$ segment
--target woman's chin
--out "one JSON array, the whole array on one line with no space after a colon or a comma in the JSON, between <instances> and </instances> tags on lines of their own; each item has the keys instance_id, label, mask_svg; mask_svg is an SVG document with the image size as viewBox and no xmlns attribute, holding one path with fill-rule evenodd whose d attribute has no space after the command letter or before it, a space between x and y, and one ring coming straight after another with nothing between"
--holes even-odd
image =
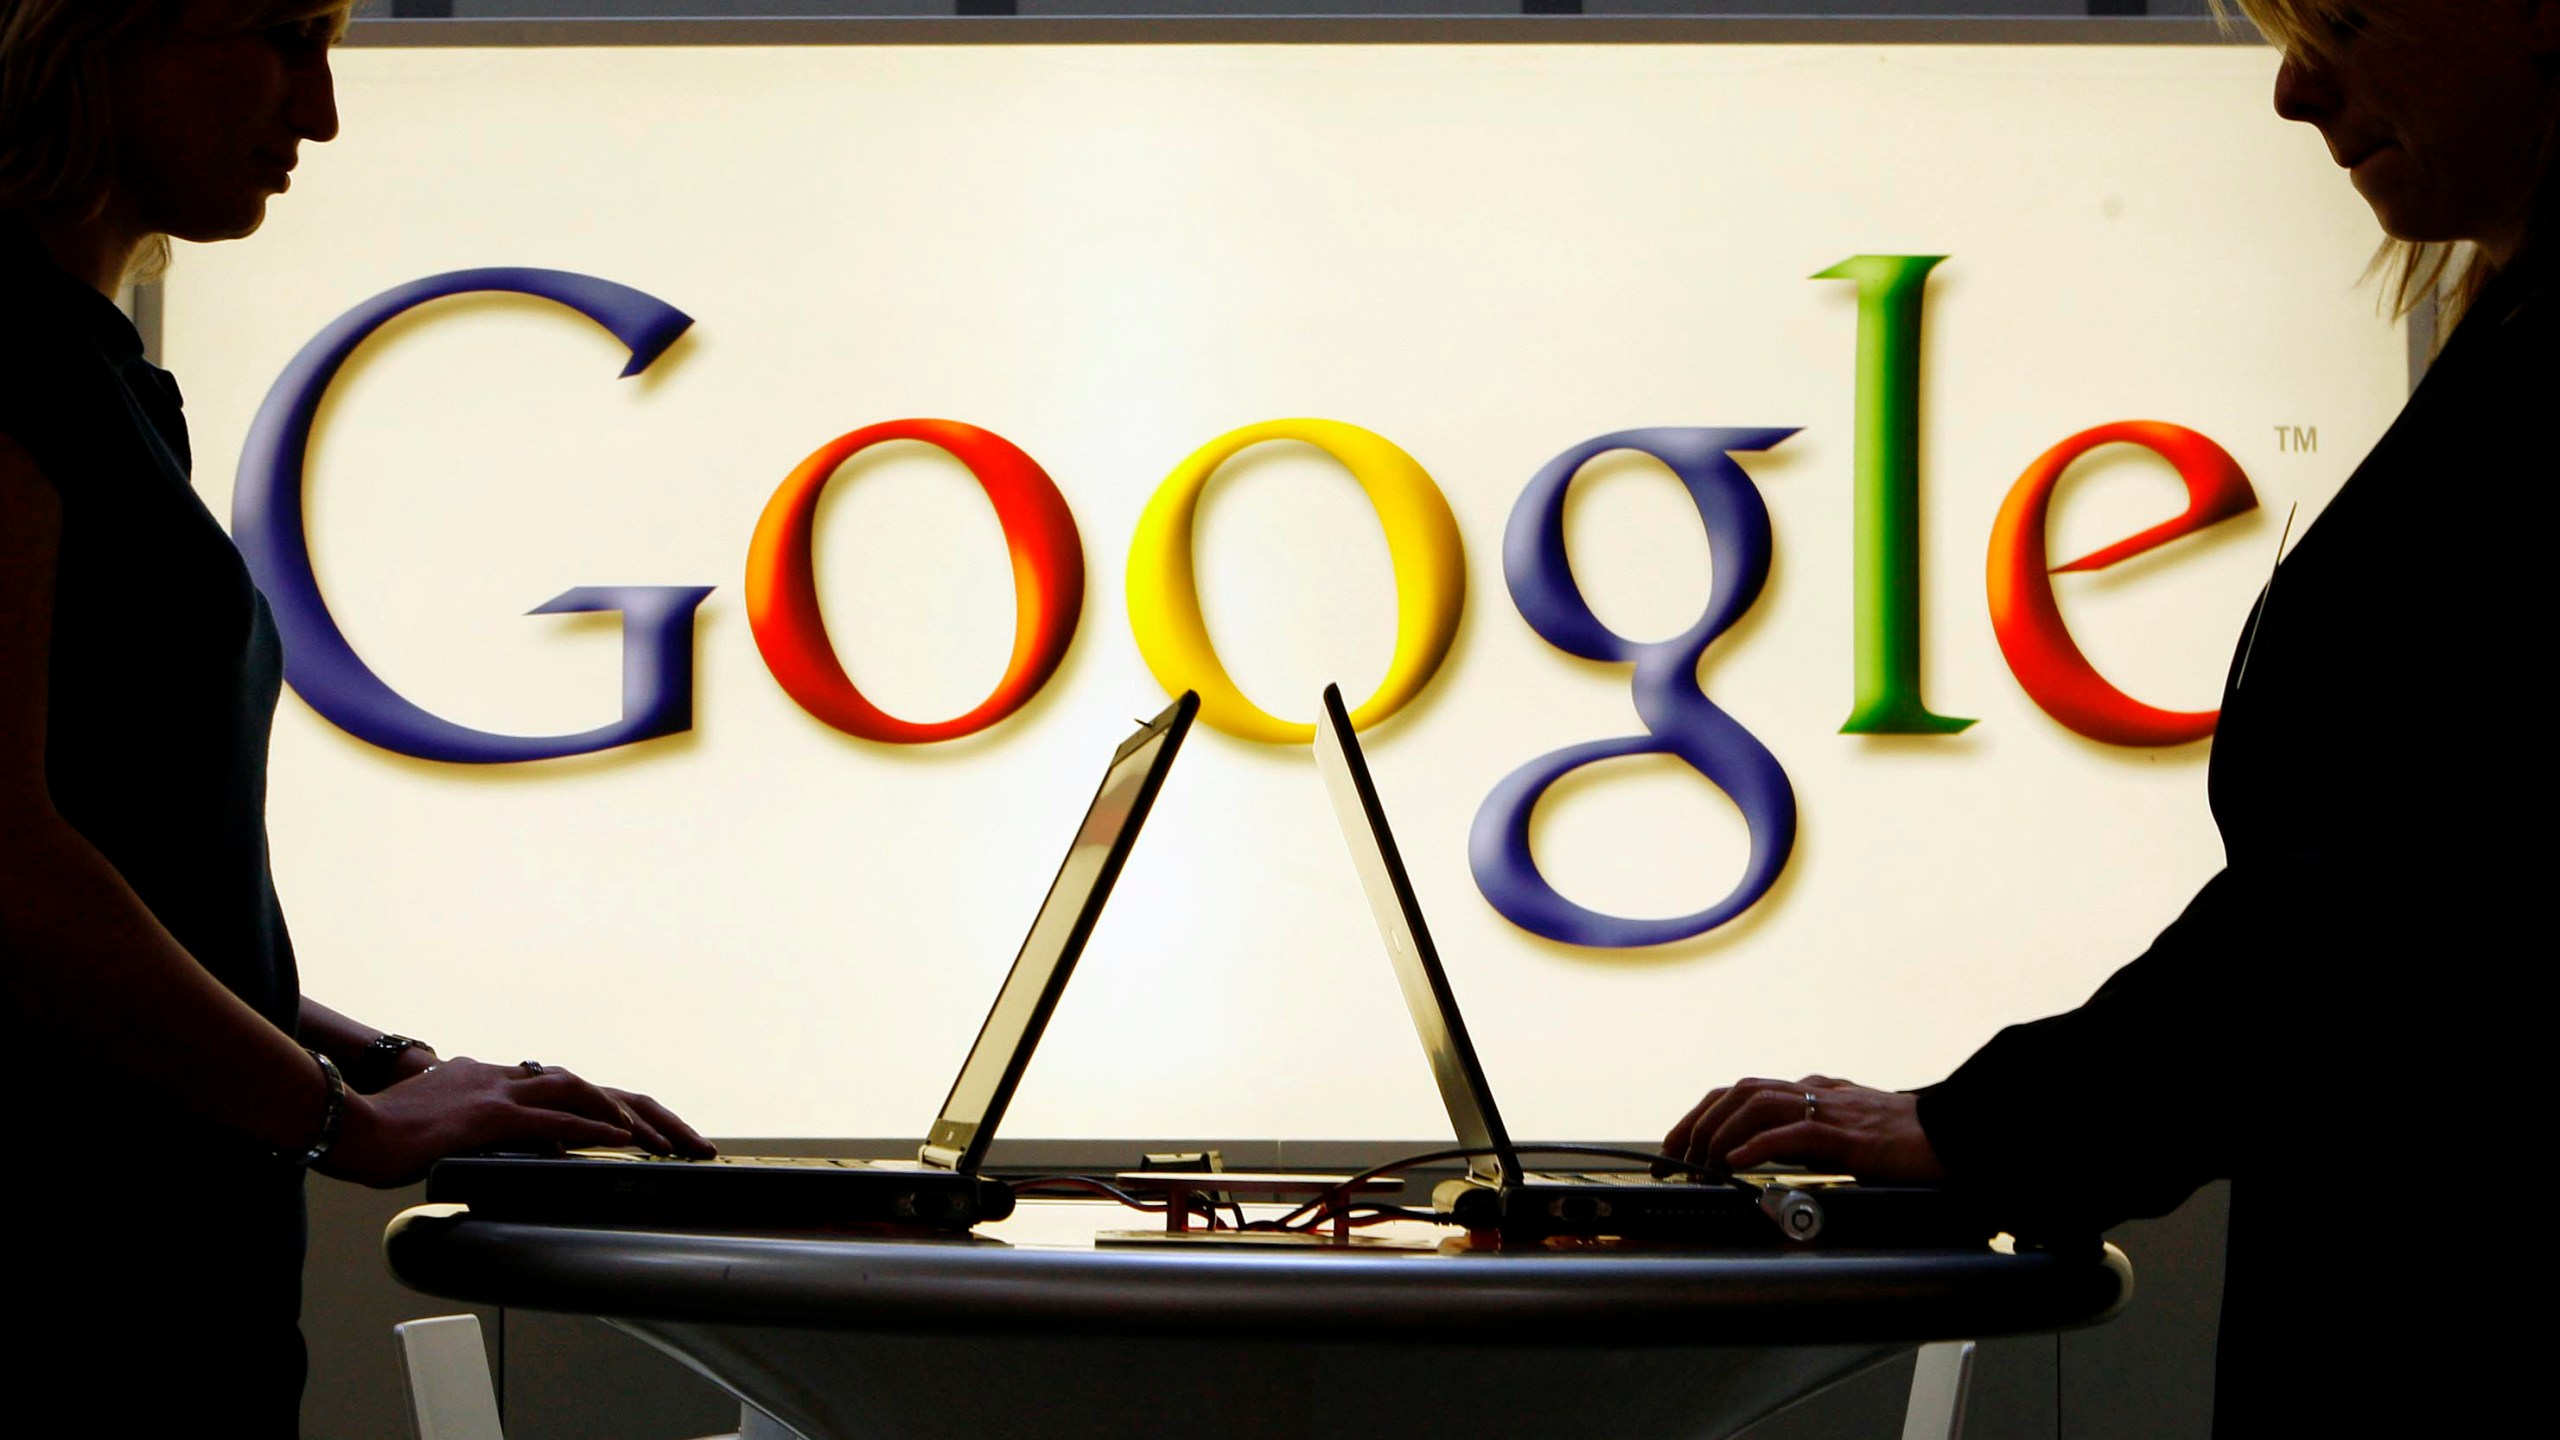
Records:
<instances>
[{"instance_id":1,"label":"woman's chin","mask_svg":"<svg viewBox=\"0 0 2560 1440\"><path fill-rule=\"evenodd\" d=\"M189 243L214 243L245 238L261 228L266 217L267 197L262 194L253 200L217 207L204 207L170 219L158 227L160 232Z\"/></svg>"},{"instance_id":2,"label":"woman's chin","mask_svg":"<svg viewBox=\"0 0 2560 1440\"><path fill-rule=\"evenodd\" d=\"M2413 243L2436 243L2476 239L2471 226L2437 195L2430 194L2388 160L2378 159L2357 167L2351 176L2356 189L2370 207L2382 231L2393 239Z\"/></svg>"}]
</instances>

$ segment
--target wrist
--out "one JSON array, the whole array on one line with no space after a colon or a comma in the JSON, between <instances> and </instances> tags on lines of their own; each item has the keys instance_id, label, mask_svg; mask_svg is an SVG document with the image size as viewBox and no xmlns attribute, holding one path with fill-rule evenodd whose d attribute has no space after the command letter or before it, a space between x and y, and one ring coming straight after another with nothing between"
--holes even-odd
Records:
<instances>
[{"instance_id":1,"label":"wrist","mask_svg":"<svg viewBox=\"0 0 2560 1440\"><path fill-rule=\"evenodd\" d=\"M369 1097L351 1090L347 1095L337 1140L326 1155L312 1165L312 1169L336 1178L368 1183L372 1158L378 1154L383 1121L378 1104Z\"/></svg>"},{"instance_id":2,"label":"wrist","mask_svg":"<svg viewBox=\"0 0 2560 1440\"><path fill-rule=\"evenodd\" d=\"M326 1054L313 1050L306 1052L317 1066L322 1083L320 1114L307 1145L297 1151L280 1151L278 1155L303 1168L311 1167L332 1151L342 1135L351 1095L338 1066Z\"/></svg>"}]
</instances>

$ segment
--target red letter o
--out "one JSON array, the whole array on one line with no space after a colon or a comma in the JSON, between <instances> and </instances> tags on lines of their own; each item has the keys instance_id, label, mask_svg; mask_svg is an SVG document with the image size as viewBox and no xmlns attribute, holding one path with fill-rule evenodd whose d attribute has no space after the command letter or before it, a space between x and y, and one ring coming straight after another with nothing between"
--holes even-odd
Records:
<instances>
[{"instance_id":1,"label":"red letter o","mask_svg":"<svg viewBox=\"0 0 2560 1440\"><path fill-rule=\"evenodd\" d=\"M997 434L953 420L907 419L867 426L820 447L781 484L761 516L748 555L745 596L752 633L768 668L785 692L810 714L844 733L886 743L917 744L957 738L988 728L1023 706L1053 675L1072 641L1081 611L1085 578L1079 532L1063 496L1033 458ZM1003 677L986 700L960 717L935 723L914 723L885 713L860 693L836 656L819 607L813 565L814 513L827 484L844 464L869 447L890 440L916 440L948 452L966 466L990 499L1005 535L1014 573L1017 608L1015 647Z\"/></svg>"}]
</instances>

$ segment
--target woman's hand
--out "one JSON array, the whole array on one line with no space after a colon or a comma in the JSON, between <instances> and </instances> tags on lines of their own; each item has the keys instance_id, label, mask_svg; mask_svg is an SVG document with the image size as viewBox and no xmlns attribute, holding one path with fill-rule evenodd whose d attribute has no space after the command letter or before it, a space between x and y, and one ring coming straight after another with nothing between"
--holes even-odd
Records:
<instances>
[{"instance_id":1,"label":"woman's hand","mask_svg":"<svg viewBox=\"0 0 2560 1440\"><path fill-rule=\"evenodd\" d=\"M651 1097L604 1086L602 1091L621 1108L623 1123L633 1134L634 1142L654 1153L671 1154L694 1159L709 1158L716 1154L716 1147L680 1118Z\"/></svg>"},{"instance_id":2,"label":"woman's hand","mask_svg":"<svg viewBox=\"0 0 2560 1440\"><path fill-rule=\"evenodd\" d=\"M339 1138L316 1168L331 1176L386 1189L416 1182L435 1160L456 1154L497 1149L639 1145L656 1152L708 1157L713 1148L680 1119L648 1097L606 1090L555 1067L495 1066L457 1057L371 1096L349 1095Z\"/></svg>"},{"instance_id":3,"label":"woman's hand","mask_svg":"<svg viewBox=\"0 0 2560 1440\"><path fill-rule=\"evenodd\" d=\"M1869 1182L1929 1183L1945 1180L1945 1172L1917 1118L1916 1096L1876 1090L1816 1074L1795 1082L1754 1078L1712 1091L1665 1136L1663 1153L1696 1163L1740 1170L1775 1161L1849 1173Z\"/></svg>"}]
</instances>

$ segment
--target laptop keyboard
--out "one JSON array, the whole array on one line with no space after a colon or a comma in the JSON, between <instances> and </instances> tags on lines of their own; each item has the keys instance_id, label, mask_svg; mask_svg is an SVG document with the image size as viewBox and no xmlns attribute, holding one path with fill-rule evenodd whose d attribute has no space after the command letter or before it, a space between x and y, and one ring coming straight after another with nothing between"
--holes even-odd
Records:
<instances>
[{"instance_id":1,"label":"laptop keyboard","mask_svg":"<svg viewBox=\"0 0 2560 1440\"><path fill-rule=\"evenodd\" d=\"M755 1168L865 1169L876 1168L879 1162L852 1158L832 1157L719 1155L700 1159L623 1150L582 1150L568 1152L571 1158L626 1161L693 1166L739 1166Z\"/></svg>"}]
</instances>

